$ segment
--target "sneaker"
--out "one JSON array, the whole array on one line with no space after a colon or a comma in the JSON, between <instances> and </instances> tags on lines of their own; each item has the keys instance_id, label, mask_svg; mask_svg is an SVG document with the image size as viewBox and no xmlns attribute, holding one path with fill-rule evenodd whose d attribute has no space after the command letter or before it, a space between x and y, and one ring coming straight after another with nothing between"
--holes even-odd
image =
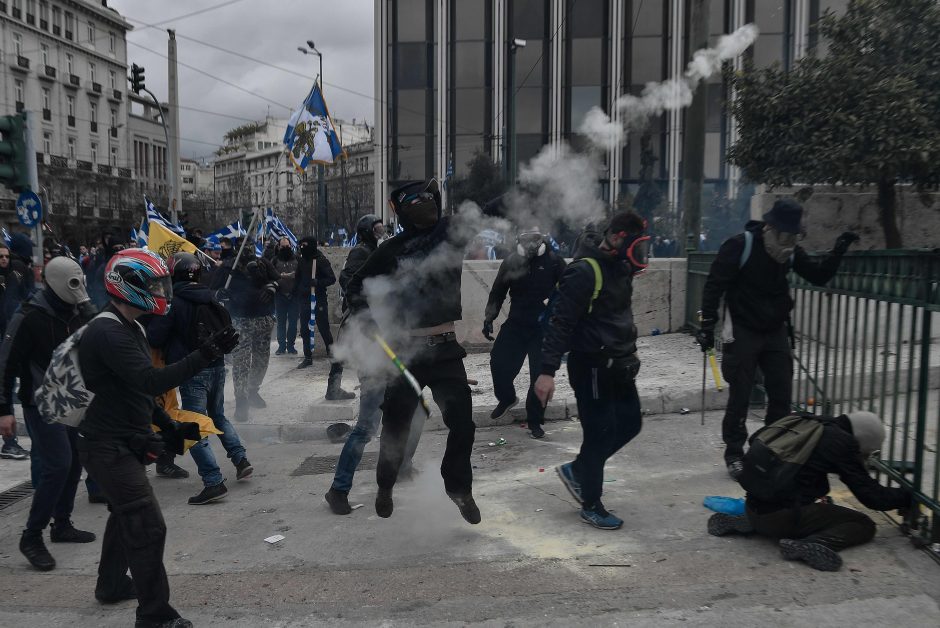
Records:
<instances>
[{"instance_id":1,"label":"sneaker","mask_svg":"<svg viewBox=\"0 0 940 628\"><path fill-rule=\"evenodd\" d=\"M392 488L384 489L380 487L378 490L375 501L375 509L377 515L383 518L389 518L393 511Z\"/></svg>"},{"instance_id":2,"label":"sneaker","mask_svg":"<svg viewBox=\"0 0 940 628\"><path fill-rule=\"evenodd\" d=\"M707 528L709 534L715 536L724 536L730 534L750 534L755 531L753 526L745 515L736 516L723 513L715 513L708 519Z\"/></svg>"},{"instance_id":3,"label":"sneaker","mask_svg":"<svg viewBox=\"0 0 940 628\"><path fill-rule=\"evenodd\" d=\"M125 575L121 584L118 588L117 592L106 595L102 594L96 589L95 593L95 597L98 602L102 604L116 604L125 601L137 599L136 589L132 578Z\"/></svg>"},{"instance_id":4,"label":"sneaker","mask_svg":"<svg viewBox=\"0 0 940 628\"><path fill-rule=\"evenodd\" d=\"M278 356L284 355L286 352L286 350L282 348L279 348L279 349L275 351L275 355Z\"/></svg>"},{"instance_id":5,"label":"sneaker","mask_svg":"<svg viewBox=\"0 0 940 628\"><path fill-rule=\"evenodd\" d=\"M327 393L326 391L325 399L330 401L339 400L350 400L356 397L355 393L343 390L338 384L334 386L328 386Z\"/></svg>"},{"instance_id":6,"label":"sneaker","mask_svg":"<svg viewBox=\"0 0 940 628\"><path fill-rule=\"evenodd\" d=\"M331 488L325 495L325 499L329 505L331 511L337 515L349 515L352 511L348 501L348 495L345 493Z\"/></svg>"},{"instance_id":7,"label":"sneaker","mask_svg":"<svg viewBox=\"0 0 940 628\"><path fill-rule=\"evenodd\" d=\"M236 406L235 411L233 415L233 419L237 422L245 422L249 421L248 402L244 400L242 401L236 401Z\"/></svg>"},{"instance_id":8,"label":"sneaker","mask_svg":"<svg viewBox=\"0 0 940 628\"><path fill-rule=\"evenodd\" d=\"M727 471L730 477L736 481L739 481L744 469L742 460L733 460L727 464Z\"/></svg>"},{"instance_id":9,"label":"sneaker","mask_svg":"<svg viewBox=\"0 0 940 628\"><path fill-rule=\"evenodd\" d=\"M55 522L51 523L50 539L52 543L89 543L95 541L96 535L93 533L76 529L70 520L64 520L60 522Z\"/></svg>"},{"instance_id":10,"label":"sneaker","mask_svg":"<svg viewBox=\"0 0 940 628\"><path fill-rule=\"evenodd\" d=\"M545 432L541 426L535 424L531 424L530 433L530 437L534 439L541 439L545 437Z\"/></svg>"},{"instance_id":11,"label":"sneaker","mask_svg":"<svg viewBox=\"0 0 940 628\"><path fill-rule=\"evenodd\" d=\"M250 393L248 400L249 406L253 408L266 408L266 403L257 391Z\"/></svg>"},{"instance_id":12,"label":"sneaker","mask_svg":"<svg viewBox=\"0 0 940 628\"><path fill-rule=\"evenodd\" d=\"M789 539L781 539L779 543L780 551L783 558L790 561L799 560L806 562L812 568L823 571L836 571L841 568L843 561L837 552L821 544L808 541Z\"/></svg>"},{"instance_id":13,"label":"sneaker","mask_svg":"<svg viewBox=\"0 0 940 628\"><path fill-rule=\"evenodd\" d=\"M47 550L43 541L42 532L26 530L22 534L19 545L20 552L25 556L32 566L41 571L49 571L55 568L56 564L55 560Z\"/></svg>"},{"instance_id":14,"label":"sneaker","mask_svg":"<svg viewBox=\"0 0 940 628\"><path fill-rule=\"evenodd\" d=\"M188 505L205 505L219 500L225 497L227 490L225 487L224 482L216 485L205 487L199 494L188 499Z\"/></svg>"},{"instance_id":15,"label":"sneaker","mask_svg":"<svg viewBox=\"0 0 940 628\"><path fill-rule=\"evenodd\" d=\"M138 619L134 624L135 628L193 628L193 623L181 617L163 621L154 621L142 619Z\"/></svg>"},{"instance_id":16,"label":"sneaker","mask_svg":"<svg viewBox=\"0 0 940 628\"><path fill-rule=\"evenodd\" d=\"M623 520L608 512L599 501L593 508L582 508L580 515L580 519L596 528L606 530L615 530L621 528L623 524Z\"/></svg>"},{"instance_id":17,"label":"sneaker","mask_svg":"<svg viewBox=\"0 0 940 628\"><path fill-rule=\"evenodd\" d=\"M156 465L156 472L157 476L169 479L185 479L189 477L189 473L184 469L173 463L162 465Z\"/></svg>"},{"instance_id":18,"label":"sneaker","mask_svg":"<svg viewBox=\"0 0 940 628\"><path fill-rule=\"evenodd\" d=\"M287 354L292 355L297 355L298 353L298 351L293 347L289 347L287 350Z\"/></svg>"},{"instance_id":19,"label":"sneaker","mask_svg":"<svg viewBox=\"0 0 940 628\"><path fill-rule=\"evenodd\" d=\"M312 366L312 362L313 364L312 358L304 358L299 364L296 369L303 369Z\"/></svg>"},{"instance_id":20,"label":"sneaker","mask_svg":"<svg viewBox=\"0 0 940 628\"><path fill-rule=\"evenodd\" d=\"M478 525L481 521L481 515L471 493L461 494L447 492L448 497L457 505L463 518L469 523Z\"/></svg>"},{"instance_id":21,"label":"sneaker","mask_svg":"<svg viewBox=\"0 0 940 628\"><path fill-rule=\"evenodd\" d=\"M0 458L6 459L21 460L27 459L29 456L29 451L24 449L16 443L6 443L0 449Z\"/></svg>"},{"instance_id":22,"label":"sneaker","mask_svg":"<svg viewBox=\"0 0 940 628\"><path fill-rule=\"evenodd\" d=\"M499 402L490 415L491 420L497 421L505 417L511 409L520 403L518 398L514 398L511 402Z\"/></svg>"},{"instance_id":23,"label":"sneaker","mask_svg":"<svg viewBox=\"0 0 940 628\"><path fill-rule=\"evenodd\" d=\"M566 463L555 468L556 472L563 484L578 504L583 504L581 493L581 487L575 476L572 463Z\"/></svg>"},{"instance_id":24,"label":"sneaker","mask_svg":"<svg viewBox=\"0 0 940 628\"><path fill-rule=\"evenodd\" d=\"M236 480L242 480L246 479L252 475L253 471L253 467L247 458L243 458L239 463L235 464L236 472Z\"/></svg>"}]
</instances>

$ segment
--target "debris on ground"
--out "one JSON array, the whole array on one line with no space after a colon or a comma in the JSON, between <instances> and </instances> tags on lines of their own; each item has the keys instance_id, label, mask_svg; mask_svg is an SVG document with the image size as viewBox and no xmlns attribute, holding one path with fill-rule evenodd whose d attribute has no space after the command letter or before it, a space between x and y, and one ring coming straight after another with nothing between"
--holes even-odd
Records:
<instances>
[{"instance_id":1,"label":"debris on ground","mask_svg":"<svg viewBox=\"0 0 940 628\"><path fill-rule=\"evenodd\" d=\"M282 535L278 534L265 538L264 541L270 544L275 544L285 539L286 537Z\"/></svg>"}]
</instances>

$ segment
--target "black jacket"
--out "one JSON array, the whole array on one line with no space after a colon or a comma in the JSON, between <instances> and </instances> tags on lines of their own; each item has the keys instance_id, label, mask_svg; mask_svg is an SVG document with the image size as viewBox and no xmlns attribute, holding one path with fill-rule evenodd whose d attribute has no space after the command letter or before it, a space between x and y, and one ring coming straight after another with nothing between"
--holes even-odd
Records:
<instances>
[{"instance_id":1,"label":"black jacket","mask_svg":"<svg viewBox=\"0 0 940 628\"><path fill-rule=\"evenodd\" d=\"M327 298L327 288L336 282L336 276L329 261L321 251L317 250L315 255L316 265L315 292L318 304L324 303ZM306 296L308 301L311 285L312 260L299 257L293 293L295 300Z\"/></svg>"},{"instance_id":2,"label":"black jacket","mask_svg":"<svg viewBox=\"0 0 940 628\"><path fill-rule=\"evenodd\" d=\"M2 292L0 292L0 320L0 336L4 333L6 327L12 319L14 314L21 304L28 300L34 288L33 274L31 268L18 259L11 258L6 269L0 270L0 282L2 282Z\"/></svg>"},{"instance_id":3,"label":"black jacket","mask_svg":"<svg viewBox=\"0 0 940 628\"><path fill-rule=\"evenodd\" d=\"M723 243L712 265L703 291L702 304L703 319L717 321L720 298L724 296L734 324L759 332L776 331L786 321L793 306L787 276L791 268L790 262L780 264L771 258L765 249L762 232L765 223L757 221L749 221L745 229L753 234L752 252L742 269L740 263L745 247L745 237L743 233L730 238ZM792 259L792 270L815 285L823 285L831 279L837 271L842 257L830 254L818 261L812 260L801 247L797 246Z\"/></svg>"},{"instance_id":4,"label":"black jacket","mask_svg":"<svg viewBox=\"0 0 940 628\"><path fill-rule=\"evenodd\" d=\"M862 504L873 510L884 511L909 506L911 497L902 489L884 487L871 477L863 464L857 440L853 436L850 421L843 415L839 417L825 419L822 437L810 457L797 474L796 481L799 488L798 502L803 506L829 494L828 474L836 474ZM792 501L781 503L763 502L748 494L746 504L760 515L795 506Z\"/></svg>"},{"instance_id":5,"label":"black jacket","mask_svg":"<svg viewBox=\"0 0 940 628\"><path fill-rule=\"evenodd\" d=\"M229 258L215 271L210 288L216 290L224 287L229 275L233 278L228 289L231 297L226 306L232 317L245 318L256 318L273 315L274 309L273 296L267 303L262 297L268 284L277 282L279 278L278 273L267 259L254 257L247 249L245 255L251 255L251 259L244 265L235 265L235 257Z\"/></svg>"},{"instance_id":6,"label":"black jacket","mask_svg":"<svg viewBox=\"0 0 940 628\"><path fill-rule=\"evenodd\" d=\"M511 253L501 264L490 292L485 311L485 320L492 321L497 318L508 291L511 298L508 319L527 325L536 325L545 308L545 303L560 280L566 268L566 263L560 256L549 250L541 256L529 259L515 252Z\"/></svg>"},{"instance_id":7,"label":"black jacket","mask_svg":"<svg viewBox=\"0 0 940 628\"><path fill-rule=\"evenodd\" d=\"M146 326L148 342L151 346L163 350L165 363L170 364L181 360L200 347L190 345L190 339L194 337L189 331L191 326L195 324L195 312L198 305L212 303L214 292L200 283L183 281L173 284L173 298L168 315L151 317ZM209 366L224 366L224 359L221 358Z\"/></svg>"},{"instance_id":8,"label":"black jacket","mask_svg":"<svg viewBox=\"0 0 940 628\"><path fill-rule=\"evenodd\" d=\"M343 294L342 300L343 310L348 310L348 303L345 294L350 281L355 273L364 265L366 261L377 248L377 243L369 240L363 240L350 250L344 265L339 277L339 284Z\"/></svg>"},{"instance_id":9,"label":"black jacket","mask_svg":"<svg viewBox=\"0 0 940 628\"><path fill-rule=\"evenodd\" d=\"M427 328L462 319L461 280L463 264L464 233L468 229L452 228L454 217L443 217L431 228L422 230L407 225L401 233L383 242L350 279L346 289L346 296L351 312L355 314L369 307L363 287L365 279L394 274L394 287L386 297L383 306L396 313L401 329Z\"/></svg>"},{"instance_id":10,"label":"black jacket","mask_svg":"<svg viewBox=\"0 0 940 628\"><path fill-rule=\"evenodd\" d=\"M596 238L584 238L581 243L572 263L568 265L562 276L543 338L541 373L554 376L560 365L562 356L569 350L584 354L597 363L615 365L619 368L637 369L639 361L636 356L636 344L637 332L632 315L632 274L625 264L599 249ZM598 261L602 275L602 287L590 313L591 299L595 286L595 272L588 262L582 260L590 256Z\"/></svg>"},{"instance_id":11,"label":"black jacket","mask_svg":"<svg viewBox=\"0 0 940 628\"><path fill-rule=\"evenodd\" d=\"M300 262L300 258L288 249L289 256L286 260L278 253L271 258L271 262L278 274L279 280L278 293L285 297L293 297L297 270Z\"/></svg>"},{"instance_id":12,"label":"black jacket","mask_svg":"<svg viewBox=\"0 0 940 628\"><path fill-rule=\"evenodd\" d=\"M79 347L79 360L86 387L95 395L79 428L80 433L88 438L100 440L126 441L137 434L148 434L157 409L154 398L190 379L209 364L205 357L198 351L192 352L183 359L161 369L153 366L148 341L137 322L125 320L113 305L108 305L104 311L114 313L121 321L99 318L91 322L82 337Z\"/></svg>"},{"instance_id":13,"label":"black jacket","mask_svg":"<svg viewBox=\"0 0 940 628\"><path fill-rule=\"evenodd\" d=\"M34 294L14 315L8 326L0 352L0 372L2 376L2 387L0 391L0 416L12 414L14 381L18 376L20 383L18 398L25 407L34 405L34 392L40 386L54 350L85 322L74 307L61 301L47 288Z\"/></svg>"}]
</instances>

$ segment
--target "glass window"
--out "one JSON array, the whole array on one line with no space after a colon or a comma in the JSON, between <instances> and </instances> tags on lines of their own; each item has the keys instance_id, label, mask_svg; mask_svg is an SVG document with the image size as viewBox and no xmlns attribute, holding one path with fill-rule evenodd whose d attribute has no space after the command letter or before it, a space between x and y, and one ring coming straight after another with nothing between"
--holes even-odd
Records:
<instances>
[{"instance_id":1,"label":"glass window","mask_svg":"<svg viewBox=\"0 0 940 628\"><path fill-rule=\"evenodd\" d=\"M109 83L110 87L112 90L117 88L116 81L116 74L114 70L110 70L109 73Z\"/></svg>"},{"instance_id":2,"label":"glass window","mask_svg":"<svg viewBox=\"0 0 940 628\"><path fill-rule=\"evenodd\" d=\"M722 84L707 84L707 108L706 131L711 132L720 132L723 111L724 97L724 88Z\"/></svg>"},{"instance_id":3,"label":"glass window","mask_svg":"<svg viewBox=\"0 0 940 628\"><path fill-rule=\"evenodd\" d=\"M516 139L516 147L517 157L516 161L519 167L526 163L538 154L544 145L543 134L517 134Z\"/></svg>"},{"instance_id":4,"label":"glass window","mask_svg":"<svg viewBox=\"0 0 940 628\"><path fill-rule=\"evenodd\" d=\"M96 65L93 63L89 63L89 77L92 82L96 82Z\"/></svg>"},{"instance_id":5,"label":"glass window","mask_svg":"<svg viewBox=\"0 0 940 628\"><path fill-rule=\"evenodd\" d=\"M657 82L663 80L663 55L662 42L661 38L644 37L634 39L633 46L631 84L636 85L644 85L649 82Z\"/></svg>"},{"instance_id":6,"label":"glass window","mask_svg":"<svg viewBox=\"0 0 940 628\"><path fill-rule=\"evenodd\" d=\"M543 61L544 57L542 53L543 40L529 40L526 47L518 48L515 53L515 84L517 87L523 84L523 80L526 86L538 86L543 85Z\"/></svg>"},{"instance_id":7,"label":"glass window","mask_svg":"<svg viewBox=\"0 0 940 628\"><path fill-rule=\"evenodd\" d=\"M570 41L571 69L570 85L599 85L604 83L606 77L603 76L603 58L604 52L601 39L574 39Z\"/></svg>"},{"instance_id":8,"label":"glass window","mask_svg":"<svg viewBox=\"0 0 940 628\"><path fill-rule=\"evenodd\" d=\"M641 2L634 1L633 4L631 27L630 29L636 37L656 35L662 35L663 31L664 11L664 2L649 1Z\"/></svg>"},{"instance_id":9,"label":"glass window","mask_svg":"<svg viewBox=\"0 0 940 628\"><path fill-rule=\"evenodd\" d=\"M116 42L116 37L114 32L109 32L109 50L112 54L113 53L115 52Z\"/></svg>"},{"instance_id":10,"label":"glass window","mask_svg":"<svg viewBox=\"0 0 940 628\"><path fill-rule=\"evenodd\" d=\"M427 40L427 0L398 0L398 7L397 24L398 32L397 41L402 42L423 42Z\"/></svg>"},{"instance_id":11,"label":"glass window","mask_svg":"<svg viewBox=\"0 0 940 628\"><path fill-rule=\"evenodd\" d=\"M117 147L111 147L110 152L111 157L110 164L113 166L117 166L117 159L118 151Z\"/></svg>"},{"instance_id":12,"label":"glass window","mask_svg":"<svg viewBox=\"0 0 940 628\"><path fill-rule=\"evenodd\" d=\"M112 108L110 111L110 125L112 128L116 128L117 124L117 110Z\"/></svg>"},{"instance_id":13,"label":"glass window","mask_svg":"<svg viewBox=\"0 0 940 628\"><path fill-rule=\"evenodd\" d=\"M753 59L754 63L757 68L764 68L769 66L776 62L783 62L785 49L785 36L777 34L766 34L762 33L758 40L754 42L753 49Z\"/></svg>"},{"instance_id":14,"label":"glass window","mask_svg":"<svg viewBox=\"0 0 940 628\"><path fill-rule=\"evenodd\" d=\"M425 133L427 124L426 113L426 90L398 90L398 134L407 134Z\"/></svg>"},{"instance_id":15,"label":"glass window","mask_svg":"<svg viewBox=\"0 0 940 628\"><path fill-rule=\"evenodd\" d=\"M543 130L543 89L539 87L525 87L518 90L515 99L516 112L515 119L516 134L541 134Z\"/></svg>"},{"instance_id":16,"label":"glass window","mask_svg":"<svg viewBox=\"0 0 940 628\"><path fill-rule=\"evenodd\" d=\"M607 0L578 0L577 3L572 3L569 7L568 25L570 30L570 37L576 38L591 37L600 37L604 36L605 17Z\"/></svg>"},{"instance_id":17,"label":"glass window","mask_svg":"<svg viewBox=\"0 0 940 628\"><path fill-rule=\"evenodd\" d=\"M712 179L720 178L721 168L721 133L706 133L705 142L705 163L704 174L705 178Z\"/></svg>"},{"instance_id":18,"label":"glass window","mask_svg":"<svg viewBox=\"0 0 940 628\"><path fill-rule=\"evenodd\" d=\"M485 8L486 0L455 0L454 5L454 12L455 34L456 40L484 40L486 30L485 17L486 13Z\"/></svg>"},{"instance_id":19,"label":"glass window","mask_svg":"<svg viewBox=\"0 0 940 628\"><path fill-rule=\"evenodd\" d=\"M418 179L422 180L426 178L426 159L425 140L426 136L422 135L414 136L399 136L399 144L397 150L397 167L398 171L396 179Z\"/></svg>"},{"instance_id":20,"label":"glass window","mask_svg":"<svg viewBox=\"0 0 940 628\"><path fill-rule=\"evenodd\" d=\"M398 46L398 66L397 87L401 89L423 88L428 86L427 48L427 44L419 43L415 44L402 44Z\"/></svg>"},{"instance_id":21,"label":"glass window","mask_svg":"<svg viewBox=\"0 0 940 628\"><path fill-rule=\"evenodd\" d=\"M51 110L51 94L49 88L42 88L42 101L43 109L47 110Z\"/></svg>"},{"instance_id":22,"label":"glass window","mask_svg":"<svg viewBox=\"0 0 940 628\"><path fill-rule=\"evenodd\" d=\"M14 54L17 56L22 56L22 35L19 33L13 33L13 42Z\"/></svg>"},{"instance_id":23,"label":"glass window","mask_svg":"<svg viewBox=\"0 0 940 628\"><path fill-rule=\"evenodd\" d=\"M512 37L527 39L541 39L546 37L546 20L548 0L513 0L511 6L513 18L512 23Z\"/></svg>"},{"instance_id":24,"label":"glass window","mask_svg":"<svg viewBox=\"0 0 940 628\"><path fill-rule=\"evenodd\" d=\"M76 139L73 137L68 137L68 158L75 159Z\"/></svg>"},{"instance_id":25,"label":"glass window","mask_svg":"<svg viewBox=\"0 0 940 628\"><path fill-rule=\"evenodd\" d=\"M67 38L71 39L72 38L71 34L74 33L74 15L70 12L65 12L65 31L68 33Z\"/></svg>"},{"instance_id":26,"label":"glass window","mask_svg":"<svg viewBox=\"0 0 940 628\"><path fill-rule=\"evenodd\" d=\"M600 86L576 86L571 88L570 122L571 122L570 130L574 133L578 133L585 116L590 109L596 106L602 106L602 91Z\"/></svg>"},{"instance_id":27,"label":"glass window","mask_svg":"<svg viewBox=\"0 0 940 628\"><path fill-rule=\"evenodd\" d=\"M75 101L73 96L67 96L67 115L73 117L74 117L75 113Z\"/></svg>"},{"instance_id":28,"label":"glass window","mask_svg":"<svg viewBox=\"0 0 940 628\"><path fill-rule=\"evenodd\" d=\"M88 44L89 42L94 49L95 46L96 32L95 26L93 22L87 22L87 34Z\"/></svg>"},{"instance_id":29,"label":"glass window","mask_svg":"<svg viewBox=\"0 0 940 628\"><path fill-rule=\"evenodd\" d=\"M486 75L485 58L485 43L454 43L454 64L455 70L454 83L455 87L480 87L485 86Z\"/></svg>"},{"instance_id":30,"label":"glass window","mask_svg":"<svg viewBox=\"0 0 940 628\"><path fill-rule=\"evenodd\" d=\"M481 134L485 131L486 103L487 89L462 89L454 91L455 107L455 126L457 134Z\"/></svg>"},{"instance_id":31,"label":"glass window","mask_svg":"<svg viewBox=\"0 0 940 628\"><path fill-rule=\"evenodd\" d=\"M465 176L468 172L468 165L477 153L484 153L483 142L481 138L472 136L458 136L455 137L453 149L454 176L457 177Z\"/></svg>"},{"instance_id":32,"label":"glass window","mask_svg":"<svg viewBox=\"0 0 940 628\"><path fill-rule=\"evenodd\" d=\"M74 59L72 53L66 53L66 69L68 74L74 74Z\"/></svg>"},{"instance_id":33,"label":"glass window","mask_svg":"<svg viewBox=\"0 0 940 628\"><path fill-rule=\"evenodd\" d=\"M41 51L41 61L44 66L49 65L49 47L45 44L41 44L40 53Z\"/></svg>"},{"instance_id":34,"label":"glass window","mask_svg":"<svg viewBox=\"0 0 940 628\"><path fill-rule=\"evenodd\" d=\"M725 33L724 4L724 1L710 4L710 34L717 35Z\"/></svg>"},{"instance_id":35,"label":"glass window","mask_svg":"<svg viewBox=\"0 0 940 628\"><path fill-rule=\"evenodd\" d=\"M41 22L41 27L48 32L49 28L48 20L49 18L49 8L47 2L41 1L39 7L39 15ZM42 22L45 22L45 26L42 25Z\"/></svg>"},{"instance_id":36,"label":"glass window","mask_svg":"<svg viewBox=\"0 0 940 628\"><path fill-rule=\"evenodd\" d=\"M782 32L784 28L786 13L786 3L781 0L763 0L755 3L754 12L754 21L762 33L767 32Z\"/></svg>"},{"instance_id":37,"label":"glass window","mask_svg":"<svg viewBox=\"0 0 940 628\"><path fill-rule=\"evenodd\" d=\"M52 150L52 134L47 132L43 134L43 152L46 154L51 154Z\"/></svg>"},{"instance_id":38,"label":"glass window","mask_svg":"<svg viewBox=\"0 0 940 628\"><path fill-rule=\"evenodd\" d=\"M61 28L61 10L59 7L53 6L52 11L52 22L53 26L57 28Z\"/></svg>"},{"instance_id":39,"label":"glass window","mask_svg":"<svg viewBox=\"0 0 940 628\"><path fill-rule=\"evenodd\" d=\"M24 84L22 80L17 79L14 84L15 88L15 97L17 102L24 102Z\"/></svg>"},{"instance_id":40,"label":"glass window","mask_svg":"<svg viewBox=\"0 0 940 628\"><path fill-rule=\"evenodd\" d=\"M90 121L97 124L97 104L91 101L90 106Z\"/></svg>"},{"instance_id":41,"label":"glass window","mask_svg":"<svg viewBox=\"0 0 940 628\"><path fill-rule=\"evenodd\" d=\"M98 144L92 141L91 145L91 159L92 163L98 163Z\"/></svg>"}]
</instances>

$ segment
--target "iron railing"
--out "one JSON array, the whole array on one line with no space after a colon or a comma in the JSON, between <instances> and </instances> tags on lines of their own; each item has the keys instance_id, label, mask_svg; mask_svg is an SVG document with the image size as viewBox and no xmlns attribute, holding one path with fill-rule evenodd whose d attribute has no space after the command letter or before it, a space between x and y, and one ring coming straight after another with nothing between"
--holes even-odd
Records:
<instances>
[{"instance_id":1,"label":"iron railing","mask_svg":"<svg viewBox=\"0 0 940 628\"><path fill-rule=\"evenodd\" d=\"M915 543L940 548L940 379L940 250L894 250L851 253L844 257L836 276L823 287L813 286L794 273L789 276L795 304L793 311L795 377L792 401L796 410L833 415L859 410L873 411L884 419L887 436L875 468L881 480L909 489L922 507L904 523ZM686 319L689 326L697 329L701 295L714 253L689 254Z\"/></svg>"}]
</instances>

